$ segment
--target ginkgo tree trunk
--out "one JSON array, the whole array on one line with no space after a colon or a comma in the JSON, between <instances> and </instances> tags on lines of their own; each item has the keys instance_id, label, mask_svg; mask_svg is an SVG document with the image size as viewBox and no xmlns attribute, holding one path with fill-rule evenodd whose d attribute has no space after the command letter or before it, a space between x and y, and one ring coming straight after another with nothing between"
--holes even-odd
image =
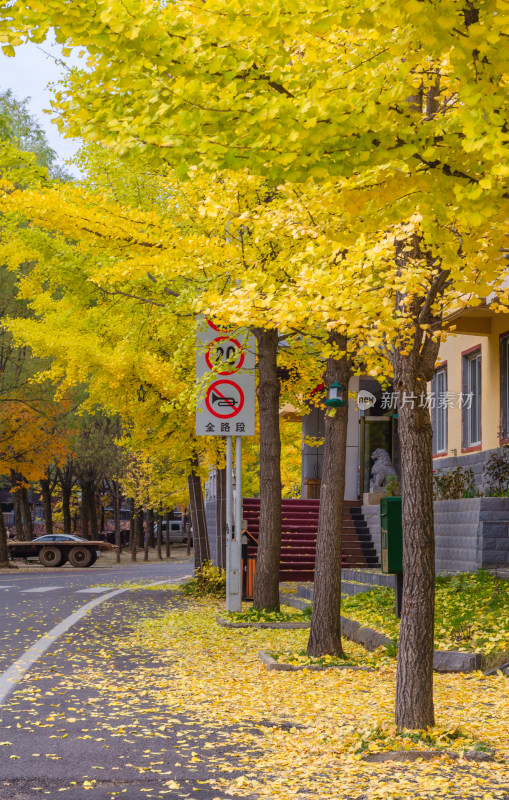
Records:
<instances>
[{"instance_id":1,"label":"ginkgo tree trunk","mask_svg":"<svg viewBox=\"0 0 509 800\"><path fill-rule=\"evenodd\" d=\"M394 367L394 390L400 393L403 399L398 408L403 514L403 595L399 642L395 717L398 727L424 729L434 725L433 692L435 565L433 502L432 437L431 421L428 409L404 403L404 396L417 398L426 393L426 381L431 379L438 348L428 335L417 337L410 356L396 351L391 356Z\"/></svg>"},{"instance_id":2,"label":"ginkgo tree trunk","mask_svg":"<svg viewBox=\"0 0 509 800\"><path fill-rule=\"evenodd\" d=\"M193 534L193 541L195 570L201 570L205 562L210 561L210 552L204 503L202 487L201 477L197 471L198 467L198 457L196 451L190 464L191 469L188 475L189 504Z\"/></svg>"},{"instance_id":3,"label":"ginkgo tree trunk","mask_svg":"<svg viewBox=\"0 0 509 800\"><path fill-rule=\"evenodd\" d=\"M25 480L20 491L21 507L23 519L23 523L24 537L26 541L31 541L34 537L34 532L32 512L32 508L29 501L28 490Z\"/></svg>"},{"instance_id":4,"label":"ginkgo tree trunk","mask_svg":"<svg viewBox=\"0 0 509 800\"><path fill-rule=\"evenodd\" d=\"M72 490L76 479L75 472L72 461L68 459L63 467L58 467L56 472L61 491L61 500L63 520L63 532L70 535L72 526L71 509L71 502Z\"/></svg>"},{"instance_id":5,"label":"ginkgo tree trunk","mask_svg":"<svg viewBox=\"0 0 509 800\"><path fill-rule=\"evenodd\" d=\"M16 535L16 539L21 540L25 539L22 516L20 479L15 470L11 469L11 479L13 503L14 519Z\"/></svg>"},{"instance_id":6,"label":"ginkgo tree trunk","mask_svg":"<svg viewBox=\"0 0 509 800\"><path fill-rule=\"evenodd\" d=\"M45 533L50 535L53 534L52 503L52 494L56 479L50 475L50 470L48 469L46 477L40 480L41 492L43 498Z\"/></svg>"},{"instance_id":7,"label":"ginkgo tree trunk","mask_svg":"<svg viewBox=\"0 0 509 800\"><path fill-rule=\"evenodd\" d=\"M434 725L433 684L435 570L432 446L431 414L420 399L427 394L427 382L432 379L441 339L435 333L441 328L440 300L448 279L448 273L435 266L430 255L422 252L420 238L417 234L410 238L396 242L396 253L401 269L412 269L413 264L428 263L430 275L426 289L419 295L407 296L403 291L396 294L396 314L401 314L406 321L399 341L395 341L389 351L394 373L394 389L398 397L398 426L401 461L403 540L403 595L398 654L395 719L399 728L424 729Z\"/></svg>"},{"instance_id":8,"label":"ginkgo tree trunk","mask_svg":"<svg viewBox=\"0 0 509 800\"><path fill-rule=\"evenodd\" d=\"M342 531L345 484L346 449L348 417L348 398L344 406L328 409L325 415L324 449L314 575L313 602L310 635L307 647L308 656L332 655L343 656L341 638L341 597ZM347 391L351 370L348 356L346 337L334 331L329 337L329 343L336 349L336 354L327 359L324 379L327 387L338 381Z\"/></svg>"},{"instance_id":9,"label":"ginkgo tree trunk","mask_svg":"<svg viewBox=\"0 0 509 800\"><path fill-rule=\"evenodd\" d=\"M279 408L280 386L277 370L277 354L279 339L277 329L254 328L254 332L258 347L258 385L257 392L260 421L260 511L259 534L254 587L254 608L269 611L279 611L279 576L281 541L281 471L280 467L281 447L279 424Z\"/></svg>"},{"instance_id":10,"label":"ginkgo tree trunk","mask_svg":"<svg viewBox=\"0 0 509 800\"><path fill-rule=\"evenodd\" d=\"M7 533L4 520L3 515L1 508L0 509L0 567L4 568L10 566L9 561L7 542Z\"/></svg>"}]
</instances>

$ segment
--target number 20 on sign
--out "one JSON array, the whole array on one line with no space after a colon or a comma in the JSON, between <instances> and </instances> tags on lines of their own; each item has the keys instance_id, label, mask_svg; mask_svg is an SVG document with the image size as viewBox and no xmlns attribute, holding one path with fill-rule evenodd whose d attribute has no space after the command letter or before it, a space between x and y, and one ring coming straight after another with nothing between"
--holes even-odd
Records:
<instances>
[{"instance_id":1,"label":"number 20 on sign","mask_svg":"<svg viewBox=\"0 0 509 800\"><path fill-rule=\"evenodd\" d=\"M254 337L245 330L225 330L207 320L203 319L198 322L196 358L196 378L200 387L196 415L196 435L219 436L252 436L255 432L255 344Z\"/></svg>"}]
</instances>

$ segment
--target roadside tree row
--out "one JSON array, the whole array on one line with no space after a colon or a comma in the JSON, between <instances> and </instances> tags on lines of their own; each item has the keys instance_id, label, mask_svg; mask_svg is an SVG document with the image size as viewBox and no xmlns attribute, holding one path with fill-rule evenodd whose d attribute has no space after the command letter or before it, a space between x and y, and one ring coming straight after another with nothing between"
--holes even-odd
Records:
<instances>
[{"instance_id":1,"label":"roadside tree row","mask_svg":"<svg viewBox=\"0 0 509 800\"><path fill-rule=\"evenodd\" d=\"M195 313L206 313L220 323L251 327L258 341L261 528L254 606L273 610L278 605L277 580L281 521L278 416L281 389L277 369L281 340L299 357L293 396L305 398L309 380L321 372L345 385L353 372L391 376L397 391L418 397L431 377L449 311L495 295L504 306L508 168L504 161L508 120L504 17L496 0L477 5L449 0L434 2L331 2L259 3L241 8L230 0L162 6L134 0L129 7L113 1L101 15L89 0L75 5L49 0L43 19L37 2L12 6L5 0L7 51L26 38L42 39L52 26L65 48L87 48L87 70L74 70L54 102L63 129L113 151L141 186L160 185L153 195L125 195L97 185L30 192L4 187L3 211L18 220L14 229L28 249L4 245L4 257L15 270L35 251L37 265L27 278L37 322L21 320L12 330L38 354L51 356L72 386L87 369L87 379L102 383L106 407L133 404L119 390L135 365L160 397L159 404L191 464L213 462L212 443L192 441L194 391L191 380ZM400 408L404 546L404 584L396 698L396 722L400 728L424 728L434 724L432 685L434 582L431 421L425 409ZM314 655L340 652L340 547L347 407L327 416L317 551L315 598L309 648ZM124 331L105 319L99 299L133 301L123 309L130 324ZM65 355L53 330L64 336L71 318L79 335L79 356ZM32 222L29 232L19 227L21 218ZM140 414L128 409L135 426ZM158 425L154 414L144 425Z\"/></svg>"}]
</instances>

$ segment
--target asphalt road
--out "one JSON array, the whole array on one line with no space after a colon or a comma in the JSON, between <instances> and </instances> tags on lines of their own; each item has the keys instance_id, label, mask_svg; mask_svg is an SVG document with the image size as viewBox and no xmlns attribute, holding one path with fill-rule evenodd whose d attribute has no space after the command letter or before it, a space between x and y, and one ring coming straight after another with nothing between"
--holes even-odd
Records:
<instances>
[{"instance_id":1,"label":"asphalt road","mask_svg":"<svg viewBox=\"0 0 509 800\"><path fill-rule=\"evenodd\" d=\"M122 797L132 800L149 797L171 800L188 796L202 800L225 797L221 792L205 785L216 769L218 757L228 749L229 730L214 731L207 739L215 738L213 765L210 749L204 750L204 726L184 713L166 715L157 707L158 684L153 675L162 668L165 672L172 665L160 664L152 653L120 651L115 642L130 630L134 619L160 614L165 608L177 605L185 613L186 601L174 593L138 588L163 581L178 582L191 574L193 566L191 561L132 565L104 568L0 575L0 680L14 670L12 666L24 662L28 651L47 641L48 633L92 601L105 598L69 628L16 680L0 708L0 800L28 800L32 798L65 796L71 799ZM133 698L126 703L112 702L107 691L100 692L81 675L97 675L97 682L117 681L124 688L135 670L147 675L147 699ZM139 587L125 590L125 583L136 583ZM108 598L111 592L120 589L125 591Z\"/></svg>"},{"instance_id":2,"label":"asphalt road","mask_svg":"<svg viewBox=\"0 0 509 800\"><path fill-rule=\"evenodd\" d=\"M175 581L191 575L193 570L192 561L168 562L152 564L136 564L117 567L63 570L38 570L33 573L16 574L15 570L0 575L0 675L44 634L81 607L126 582L149 584L165 580ZM118 595L118 603L123 595Z\"/></svg>"},{"instance_id":3,"label":"asphalt road","mask_svg":"<svg viewBox=\"0 0 509 800\"><path fill-rule=\"evenodd\" d=\"M191 797L200 800L222 800L227 796L219 789L206 784L210 778L241 775L243 770L229 764L229 727L207 729L206 720L189 715L184 706L177 709L167 706L168 688L161 689L161 681L171 675L171 663L153 651L133 650L131 645L123 649L119 640L132 629L133 620L156 615L171 607L186 612L186 600L174 592L134 588L97 606L55 643L21 680L0 709L0 800L67 797L71 800L106 800L114 796L134 800L151 797L169 800ZM42 584L35 576L19 577L9 585L10 611L33 609L40 626L43 609L53 614L52 621L88 597L78 592L90 586L92 576L74 574L47 582L48 587L59 582L59 588L36 597L28 590ZM133 568L130 577L147 581L181 577L188 564ZM125 580L125 570L114 577L108 569L108 584ZM23 636L30 640L30 631L23 622Z\"/></svg>"}]
</instances>

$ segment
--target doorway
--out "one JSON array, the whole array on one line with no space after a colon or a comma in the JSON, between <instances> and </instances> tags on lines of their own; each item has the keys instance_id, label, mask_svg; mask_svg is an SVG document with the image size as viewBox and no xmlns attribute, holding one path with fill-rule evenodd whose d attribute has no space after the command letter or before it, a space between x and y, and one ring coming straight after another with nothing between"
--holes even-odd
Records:
<instances>
[{"instance_id":1,"label":"doorway","mask_svg":"<svg viewBox=\"0 0 509 800\"><path fill-rule=\"evenodd\" d=\"M370 491L371 471L373 466L372 453L379 448L387 450L394 464L397 460L396 445L397 438L396 431L396 418L391 415L377 416L364 416L360 416L360 444L359 453L360 457L359 474L359 493L361 501L364 493Z\"/></svg>"}]
</instances>

